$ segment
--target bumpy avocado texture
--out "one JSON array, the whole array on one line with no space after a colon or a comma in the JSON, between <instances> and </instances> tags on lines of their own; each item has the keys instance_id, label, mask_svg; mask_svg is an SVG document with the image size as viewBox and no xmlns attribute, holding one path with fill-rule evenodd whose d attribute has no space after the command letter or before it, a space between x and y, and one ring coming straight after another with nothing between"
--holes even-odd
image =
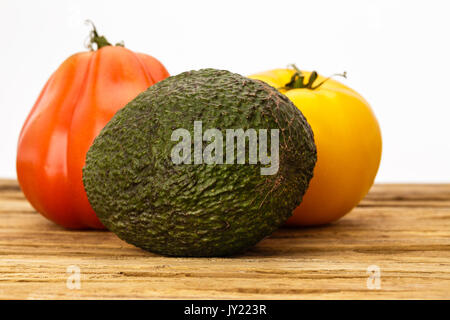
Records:
<instances>
[{"instance_id":1,"label":"bumpy avocado texture","mask_svg":"<svg viewBox=\"0 0 450 320\"><path fill-rule=\"evenodd\" d=\"M265 83L222 70L204 69L197 71L186 72L168 78L154 85L139 95L116 114L96 138L87 154L82 177L89 201L99 218L106 227L127 242L154 253L172 256L221 256L239 253L252 246L282 225L291 215L294 208L299 205L311 179L316 161L316 150L311 129L301 112L283 95ZM220 130L233 129L279 129L279 169L274 175L262 175L260 169L268 164L250 164L247 157L245 164L221 164L217 163L211 164L175 164L171 157L172 148L179 142L171 140L172 132L179 128L186 128L194 138L194 121L202 121L203 131L213 127ZM202 148L207 147L207 142L203 142Z\"/></svg>"}]
</instances>

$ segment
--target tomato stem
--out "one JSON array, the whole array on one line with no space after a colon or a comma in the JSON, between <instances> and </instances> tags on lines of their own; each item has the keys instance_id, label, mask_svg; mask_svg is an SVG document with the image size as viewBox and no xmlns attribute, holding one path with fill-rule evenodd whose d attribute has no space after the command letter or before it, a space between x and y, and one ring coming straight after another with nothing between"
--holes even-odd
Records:
<instances>
[{"instance_id":1,"label":"tomato stem","mask_svg":"<svg viewBox=\"0 0 450 320\"><path fill-rule=\"evenodd\" d=\"M305 77L299 68L294 64L289 66L296 71L292 76L290 80L283 88L287 90L292 89L304 88L312 90L316 89L323 85L327 81L332 78L336 76L340 76L346 78L348 73L344 72L340 74L334 74L328 77L316 85L313 83L318 79L318 74L316 71L312 71L309 78L305 83Z\"/></svg>"},{"instance_id":2,"label":"tomato stem","mask_svg":"<svg viewBox=\"0 0 450 320\"><path fill-rule=\"evenodd\" d=\"M100 36L98 33L96 28L94 24L91 20L86 20L86 24L91 25L92 29L89 35L89 41L86 46L92 51L94 51L106 46L112 46L112 45L104 36ZM116 46L124 46L123 42L119 42L121 43L116 43Z\"/></svg>"}]
</instances>

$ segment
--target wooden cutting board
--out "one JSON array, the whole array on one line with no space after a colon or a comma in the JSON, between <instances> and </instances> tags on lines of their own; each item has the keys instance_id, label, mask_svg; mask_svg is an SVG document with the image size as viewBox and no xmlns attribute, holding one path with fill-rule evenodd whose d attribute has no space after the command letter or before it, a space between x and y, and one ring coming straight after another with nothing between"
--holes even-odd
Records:
<instances>
[{"instance_id":1,"label":"wooden cutting board","mask_svg":"<svg viewBox=\"0 0 450 320\"><path fill-rule=\"evenodd\" d=\"M282 228L243 255L230 258L168 258L145 252L120 240L109 231L68 231L50 222L34 211L25 199L15 181L0 179L0 298L5 299L120 299L124 298L193 299L227 298L238 299L300 299L445 298L450 299L450 185L375 185L360 205L339 222L324 227L297 229Z\"/></svg>"}]
</instances>

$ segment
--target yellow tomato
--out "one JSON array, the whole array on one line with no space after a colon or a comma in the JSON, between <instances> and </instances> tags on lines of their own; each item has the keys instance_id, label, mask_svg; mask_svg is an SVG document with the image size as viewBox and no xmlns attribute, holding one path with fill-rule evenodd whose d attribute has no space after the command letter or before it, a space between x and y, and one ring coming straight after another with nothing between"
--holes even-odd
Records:
<instances>
[{"instance_id":1,"label":"yellow tomato","mask_svg":"<svg viewBox=\"0 0 450 320\"><path fill-rule=\"evenodd\" d=\"M256 74L249 77L261 80L278 89L288 97L302 112L312 128L317 148L318 159L314 172L314 176L300 206L295 209L292 217L288 220L287 224L299 226L325 224L339 219L354 208L367 193L372 185L378 169L381 157L382 143L379 125L368 103L355 91L337 81L319 76L314 72L309 72L291 69L277 69Z\"/></svg>"}]
</instances>

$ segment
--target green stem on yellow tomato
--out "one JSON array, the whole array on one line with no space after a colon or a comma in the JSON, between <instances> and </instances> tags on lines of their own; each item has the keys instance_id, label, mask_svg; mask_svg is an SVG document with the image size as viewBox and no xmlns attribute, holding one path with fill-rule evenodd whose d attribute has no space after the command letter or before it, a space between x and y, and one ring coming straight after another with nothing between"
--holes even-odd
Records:
<instances>
[{"instance_id":1,"label":"green stem on yellow tomato","mask_svg":"<svg viewBox=\"0 0 450 320\"><path fill-rule=\"evenodd\" d=\"M344 72L340 74L335 74L323 80L319 83L315 85L314 84L318 77L318 73L316 71L312 71L308 79L306 81L305 77L301 71L295 64L289 66L294 69L295 73L292 76L289 82L285 84L283 88L288 90L293 89L303 88L313 90L318 88L324 84L328 80L336 76L340 76L346 78L347 74Z\"/></svg>"}]
</instances>

